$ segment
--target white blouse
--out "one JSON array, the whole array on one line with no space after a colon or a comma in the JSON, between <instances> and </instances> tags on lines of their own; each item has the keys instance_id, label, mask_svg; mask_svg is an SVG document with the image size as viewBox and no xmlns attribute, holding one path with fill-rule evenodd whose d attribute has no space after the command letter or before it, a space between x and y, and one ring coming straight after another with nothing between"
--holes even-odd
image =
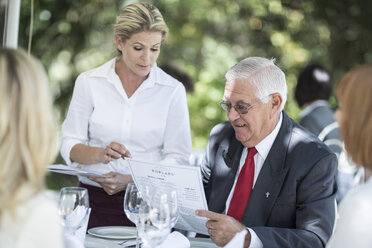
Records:
<instances>
[{"instance_id":1,"label":"white blouse","mask_svg":"<svg viewBox=\"0 0 372 248\"><path fill-rule=\"evenodd\" d=\"M0 220L0 247L25 248L63 248L64 244L63 239L63 231L57 205L54 200L52 195L50 195L46 192L42 192L26 202L18 206L14 209L15 213L15 217L8 212L4 212Z\"/></svg>"},{"instance_id":2,"label":"white blouse","mask_svg":"<svg viewBox=\"0 0 372 248\"><path fill-rule=\"evenodd\" d=\"M359 248L372 248L372 237L371 233L372 221L372 177L364 184L362 184L351 190L340 203L339 213L334 232L326 248L348 248L352 247Z\"/></svg>"},{"instance_id":3,"label":"white blouse","mask_svg":"<svg viewBox=\"0 0 372 248\"><path fill-rule=\"evenodd\" d=\"M181 83L154 65L150 72L149 76L129 99L115 70L115 58L99 67L80 74L77 79L67 116L62 126L62 137L60 151L62 156L68 165L75 167L79 164L70 161L70 150L77 144L84 144L97 147L105 147L113 141L123 144L130 152L133 158L150 161L181 164L187 165L192 150L189 117L185 88ZM131 174L126 161L120 158L107 164L82 165L87 172L106 173L114 171L124 174ZM80 181L91 185L100 186L86 178L81 177Z\"/></svg>"}]
</instances>

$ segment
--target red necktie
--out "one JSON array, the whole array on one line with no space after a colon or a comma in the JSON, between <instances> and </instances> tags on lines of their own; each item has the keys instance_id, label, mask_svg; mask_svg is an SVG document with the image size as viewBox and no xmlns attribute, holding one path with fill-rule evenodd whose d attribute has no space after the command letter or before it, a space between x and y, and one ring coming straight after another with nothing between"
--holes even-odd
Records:
<instances>
[{"instance_id":1,"label":"red necktie","mask_svg":"<svg viewBox=\"0 0 372 248\"><path fill-rule=\"evenodd\" d=\"M254 156L257 152L254 146L253 148L248 148L248 153L244 164L239 174L237 182L234 191L232 199L230 203L229 208L227 214L232 217L239 221L241 221L249 199L252 190L254 178L254 166L255 168L254 160Z\"/></svg>"}]
</instances>

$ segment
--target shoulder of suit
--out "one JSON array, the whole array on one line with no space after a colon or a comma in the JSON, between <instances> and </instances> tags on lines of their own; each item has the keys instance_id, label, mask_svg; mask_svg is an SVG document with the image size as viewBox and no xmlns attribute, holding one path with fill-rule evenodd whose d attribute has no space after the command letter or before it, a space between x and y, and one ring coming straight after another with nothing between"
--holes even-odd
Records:
<instances>
[{"instance_id":1,"label":"shoulder of suit","mask_svg":"<svg viewBox=\"0 0 372 248\"><path fill-rule=\"evenodd\" d=\"M225 122L220 123L213 127L211 131L211 135L220 135L225 134L229 132L233 132L234 130L230 122L229 121L225 121Z\"/></svg>"},{"instance_id":2,"label":"shoulder of suit","mask_svg":"<svg viewBox=\"0 0 372 248\"><path fill-rule=\"evenodd\" d=\"M291 140L290 142L290 146L294 148L295 147L306 150L306 154L310 156L319 156L321 157L326 155L332 153L332 152L327 145L326 145L318 139L318 137L301 126L296 123L294 123Z\"/></svg>"},{"instance_id":3,"label":"shoulder of suit","mask_svg":"<svg viewBox=\"0 0 372 248\"><path fill-rule=\"evenodd\" d=\"M229 121L225 121L227 122L220 123L213 127L210 133L209 137L208 142L211 146L216 145L220 145L224 144L224 145L228 146L233 143L236 142L235 133L234 129Z\"/></svg>"}]
</instances>

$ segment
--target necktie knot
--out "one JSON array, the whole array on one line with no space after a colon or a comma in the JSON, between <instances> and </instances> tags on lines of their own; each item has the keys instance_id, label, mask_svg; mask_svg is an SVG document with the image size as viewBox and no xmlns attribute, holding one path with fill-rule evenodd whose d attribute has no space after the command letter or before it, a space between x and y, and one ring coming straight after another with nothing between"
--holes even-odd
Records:
<instances>
[{"instance_id":1,"label":"necktie knot","mask_svg":"<svg viewBox=\"0 0 372 248\"><path fill-rule=\"evenodd\" d=\"M256 148L254 147L250 148L248 148L248 152L247 157L252 158L257 152Z\"/></svg>"}]
</instances>

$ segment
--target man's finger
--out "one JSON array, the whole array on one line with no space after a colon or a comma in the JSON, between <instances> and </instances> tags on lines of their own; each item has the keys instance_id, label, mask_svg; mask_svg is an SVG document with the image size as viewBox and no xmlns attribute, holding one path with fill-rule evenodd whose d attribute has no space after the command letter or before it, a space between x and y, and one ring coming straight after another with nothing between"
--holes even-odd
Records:
<instances>
[{"instance_id":1,"label":"man's finger","mask_svg":"<svg viewBox=\"0 0 372 248\"><path fill-rule=\"evenodd\" d=\"M222 214L221 214L206 210L196 210L196 215L203 217L210 218L208 219L215 220L219 220L224 217L226 216Z\"/></svg>"}]
</instances>

